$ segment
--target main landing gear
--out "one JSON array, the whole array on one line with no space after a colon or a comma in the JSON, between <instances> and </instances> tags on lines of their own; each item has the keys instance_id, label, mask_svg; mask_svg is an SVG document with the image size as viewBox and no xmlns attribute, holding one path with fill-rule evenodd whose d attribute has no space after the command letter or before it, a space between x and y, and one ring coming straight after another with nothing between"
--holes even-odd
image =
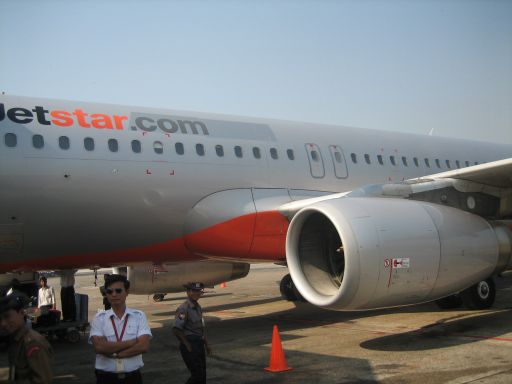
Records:
<instances>
[{"instance_id":1,"label":"main landing gear","mask_svg":"<svg viewBox=\"0 0 512 384\"><path fill-rule=\"evenodd\" d=\"M476 284L462 291L455 295L448 296L444 298L435 301L438 306L442 309L454 309L460 307L463 303L468 309L475 310L487 309L492 306L495 300L496 290L494 279L491 277Z\"/></svg>"},{"instance_id":2,"label":"main landing gear","mask_svg":"<svg viewBox=\"0 0 512 384\"><path fill-rule=\"evenodd\" d=\"M295 302L299 301L302 302L306 302L306 301L299 292L296 287L289 273L282 278L280 285L280 291L282 296L285 300Z\"/></svg>"}]
</instances>

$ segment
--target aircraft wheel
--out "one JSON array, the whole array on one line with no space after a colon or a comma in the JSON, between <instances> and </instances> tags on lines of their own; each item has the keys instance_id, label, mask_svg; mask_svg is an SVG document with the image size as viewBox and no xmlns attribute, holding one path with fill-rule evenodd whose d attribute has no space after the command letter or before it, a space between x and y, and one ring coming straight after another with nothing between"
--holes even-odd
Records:
<instances>
[{"instance_id":1,"label":"aircraft wheel","mask_svg":"<svg viewBox=\"0 0 512 384\"><path fill-rule=\"evenodd\" d=\"M468 288L460 293L462 299L467 308L474 310L486 309L490 308L493 304L495 300L496 290L495 284L493 278L488 278Z\"/></svg>"},{"instance_id":2,"label":"aircraft wheel","mask_svg":"<svg viewBox=\"0 0 512 384\"><path fill-rule=\"evenodd\" d=\"M462 298L458 295L452 295L436 300L435 302L439 308L444 309L452 309L459 308L463 303Z\"/></svg>"},{"instance_id":3,"label":"aircraft wheel","mask_svg":"<svg viewBox=\"0 0 512 384\"><path fill-rule=\"evenodd\" d=\"M80 334L78 330L73 330L75 329L71 330L67 333L67 340L72 343L76 343L80 341Z\"/></svg>"},{"instance_id":4,"label":"aircraft wheel","mask_svg":"<svg viewBox=\"0 0 512 384\"><path fill-rule=\"evenodd\" d=\"M297 297L295 295L296 288L293 282L290 274L286 274L282 279L280 283L280 291L283 298L288 301L296 301Z\"/></svg>"},{"instance_id":5,"label":"aircraft wheel","mask_svg":"<svg viewBox=\"0 0 512 384\"><path fill-rule=\"evenodd\" d=\"M56 337L57 335L58 340L66 340L67 338L67 334L65 330L57 330L55 333Z\"/></svg>"},{"instance_id":6,"label":"aircraft wheel","mask_svg":"<svg viewBox=\"0 0 512 384\"><path fill-rule=\"evenodd\" d=\"M153 299L155 302L159 302L163 301L163 300L165 296L165 294L158 293L153 295Z\"/></svg>"}]
</instances>

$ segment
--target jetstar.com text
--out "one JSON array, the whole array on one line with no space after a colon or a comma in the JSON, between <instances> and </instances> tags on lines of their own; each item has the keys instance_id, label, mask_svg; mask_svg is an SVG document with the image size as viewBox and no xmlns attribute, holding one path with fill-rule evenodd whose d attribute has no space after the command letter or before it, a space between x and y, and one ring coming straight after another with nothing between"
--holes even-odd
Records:
<instances>
[{"instance_id":1,"label":"jetstar.com text","mask_svg":"<svg viewBox=\"0 0 512 384\"><path fill-rule=\"evenodd\" d=\"M76 108L71 112L63 110L51 110L40 106L36 106L32 109L19 107L14 107L6 110L4 103L0 103L0 122L6 119L18 124L26 124L34 122L36 119L39 124L48 126L53 125L63 127L79 126L85 128L124 130L126 121L128 121L128 116L124 115L114 115L98 113L91 113L81 108ZM168 116L153 115L140 113L130 113L134 124L131 128L133 130L141 130L147 132L159 131L165 133L197 134L210 135L206 125L203 121L174 119Z\"/></svg>"},{"instance_id":2,"label":"jetstar.com text","mask_svg":"<svg viewBox=\"0 0 512 384\"><path fill-rule=\"evenodd\" d=\"M124 130L123 122L127 120L127 116L101 114L97 113L89 114L78 108L71 112L60 110L54 110L50 111L41 106L36 106L32 109L17 107L11 108L6 111L3 103L0 103L0 121L4 120L6 116L10 120L15 123L22 124L31 123L35 118L40 125L55 125L63 127L69 127L74 125L78 125L84 128L113 129Z\"/></svg>"}]
</instances>

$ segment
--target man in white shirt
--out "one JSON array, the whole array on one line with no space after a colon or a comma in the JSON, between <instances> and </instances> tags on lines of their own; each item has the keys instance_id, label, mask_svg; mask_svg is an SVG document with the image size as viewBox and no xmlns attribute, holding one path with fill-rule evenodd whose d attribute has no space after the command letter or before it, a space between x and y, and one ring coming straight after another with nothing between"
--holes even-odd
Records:
<instances>
[{"instance_id":1,"label":"man in white shirt","mask_svg":"<svg viewBox=\"0 0 512 384\"><path fill-rule=\"evenodd\" d=\"M47 285L47 278L43 276L39 278L40 286L38 293L38 303L39 315L35 321L34 325L35 327L53 325L58 322L60 314L56 311L52 312L49 311L56 308L56 304L55 295L53 287Z\"/></svg>"},{"instance_id":2,"label":"man in white shirt","mask_svg":"<svg viewBox=\"0 0 512 384\"><path fill-rule=\"evenodd\" d=\"M53 287L47 285L47 278L43 275L39 280L40 284L40 288L38 292L38 308L47 310L51 309L55 309L56 300L55 299L55 295Z\"/></svg>"},{"instance_id":3,"label":"man in white shirt","mask_svg":"<svg viewBox=\"0 0 512 384\"><path fill-rule=\"evenodd\" d=\"M140 369L143 365L142 354L148 351L152 334L147 322L145 314L141 311L126 307L126 300L129 290L129 282L124 275L110 275L105 282L105 291L112 308L106 311L99 312L92 321L89 339L96 352L95 371L98 384L122 383L127 384L143 384Z\"/></svg>"}]
</instances>

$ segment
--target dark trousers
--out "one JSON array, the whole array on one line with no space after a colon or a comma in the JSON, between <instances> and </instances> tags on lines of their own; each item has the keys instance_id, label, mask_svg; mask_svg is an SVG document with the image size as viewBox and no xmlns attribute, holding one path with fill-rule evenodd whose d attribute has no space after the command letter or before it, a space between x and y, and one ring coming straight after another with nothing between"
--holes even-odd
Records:
<instances>
[{"instance_id":1,"label":"dark trousers","mask_svg":"<svg viewBox=\"0 0 512 384\"><path fill-rule=\"evenodd\" d=\"M97 381L95 382L98 384L143 384L141 372L138 370L135 372L125 374L125 377L119 377L119 374L112 373L96 370L95 373Z\"/></svg>"},{"instance_id":2,"label":"dark trousers","mask_svg":"<svg viewBox=\"0 0 512 384\"><path fill-rule=\"evenodd\" d=\"M33 324L33 328L35 328L43 326L52 326L58 323L60 319L60 312L56 311L52 311L50 310L54 307L51 305L43 305L45 306L40 306L39 308L42 312L46 312L46 314L42 315L40 315L37 319L37 323Z\"/></svg>"},{"instance_id":3,"label":"dark trousers","mask_svg":"<svg viewBox=\"0 0 512 384\"><path fill-rule=\"evenodd\" d=\"M180 351L183 359L185 363L191 374L191 377L187 380L186 384L206 384L206 362L204 341L201 339L191 339L187 338L192 347L192 352L189 352L184 344L180 343Z\"/></svg>"},{"instance_id":4,"label":"dark trousers","mask_svg":"<svg viewBox=\"0 0 512 384\"><path fill-rule=\"evenodd\" d=\"M75 287L72 286L68 287L61 287L61 295L62 311L63 321L74 321L76 318L75 292L74 288Z\"/></svg>"}]
</instances>

